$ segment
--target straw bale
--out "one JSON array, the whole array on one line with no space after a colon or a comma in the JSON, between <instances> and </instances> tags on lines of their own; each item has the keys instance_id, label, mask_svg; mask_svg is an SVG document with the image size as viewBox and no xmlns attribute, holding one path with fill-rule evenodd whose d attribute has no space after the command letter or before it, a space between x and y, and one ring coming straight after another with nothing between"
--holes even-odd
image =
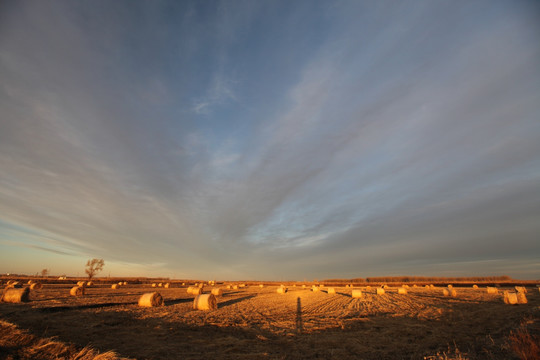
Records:
<instances>
[{"instance_id":1,"label":"straw bale","mask_svg":"<svg viewBox=\"0 0 540 360\"><path fill-rule=\"evenodd\" d=\"M363 296L362 291L359 289L353 289L352 292L352 298L362 298Z\"/></svg>"},{"instance_id":2,"label":"straw bale","mask_svg":"<svg viewBox=\"0 0 540 360\"><path fill-rule=\"evenodd\" d=\"M505 304L514 305L518 303L517 293L514 292L504 291L504 297L503 299Z\"/></svg>"},{"instance_id":3,"label":"straw bale","mask_svg":"<svg viewBox=\"0 0 540 360\"><path fill-rule=\"evenodd\" d=\"M30 285L30 289L33 290L40 290L42 287L42 285L43 284L35 282L37 283L33 283Z\"/></svg>"},{"instance_id":4,"label":"straw bale","mask_svg":"<svg viewBox=\"0 0 540 360\"><path fill-rule=\"evenodd\" d=\"M117 284L112 284L111 287L111 289L118 289L119 287L119 285Z\"/></svg>"},{"instance_id":5,"label":"straw bale","mask_svg":"<svg viewBox=\"0 0 540 360\"><path fill-rule=\"evenodd\" d=\"M70 295L75 296L83 296L85 292L85 288L81 286L76 286L70 289Z\"/></svg>"},{"instance_id":6,"label":"straw bale","mask_svg":"<svg viewBox=\"0 0 540 360\"><path fill-rule=\"evenodd\" d=\"M138 305L142 307L152 307L163 306L164 302L162 296L157 292L152 292L150 293L146 293L144 294L139 298Z\"/></svg>"},{"instance_id":7,"label":"straw bale","mask_svg":"<svg viewBox=\"0 0 540 360\"><path fill-rule=\"evenodd\" d=\"M398 288L398 294L407 294L407 288L403 287L399 287L401 288Z\"/></svg>"},{"instance_id":8,"label":"straw bale","mask_svg":"<svg viewBox=\"0 0 540 360\"><path fill-rule=\"evenodd\" d=\"M385 294L385 289L383 288L377 288L376 293L378 294L376 295L381 295Z\"/></svg>"},{"instance_id":9,"label":"straw bale","mask_svg":"<svg viewBox=\"0 0 540 360\"><path fill-rule=\"evenodd\" d=\"M1 299L1 301L10 303L14 303L27 302L31 300L29 298L30 290L27 286L23 288L6 288L3 293Z\"/></svg>"},{"instance_id":10,"label":"straw bale","mask_svg":"<svg viewBox=\"0 0 540 360\"><path fill-rule=\"evenodd\" d=\"M215 296L219 296L223 295L223 290L220 288L214 288L211 290L211 294L213 294Z\"/></svg>"},{"instance_id":11,"label":"straw bale","mask_svg":"<svg viewBox=\"0 0 540 360\"><path fill-rule=\"evenodd\" d=\"M335 294L336 294L336 292L335 288L331 287L330 286L327 290L327 293L332 295Z\"/></svg>"},{"instance_id":12,"label":"straw bale","mask_svg":"<svg viewBox=\"0 0 540 360\"><path fill-rule=\"evenodd\" d=\"M212 294L199 294L201 295L197 295L194 299L193 305L193 309L198 310L215 310L219 307L217 305L217 301L216 297Z\"/></svg>"},{"instance_id":13,"label":"straw bale","mask_svg":"<svg viewBox=\"0 0 540 360\"><path fill-rule=\"evenodd\" d=\"M277 288L277 293L280 294L284 294L289 290L286 288L281 286Z\"/></svg>"},{"instance_id":14,"label":"straw bale","mask_svg":"<svg viewBox=\"0 0 540 360\"><path fill-rule=\"evenodd\" d=\"M527 304L527 299L525 293L521 292L517 292L517 298L518 304Z\"/></svg>"},{"instance_id":15,"label":"straw bale","mask_svg":"<svg viewBox=\"0 0 540 360\"><path fill-rule=\"evenodd\" d=\"M487 293L490 294L498 294L498 289L495 287L487 287Z\"/></svg>"}]
</instances>

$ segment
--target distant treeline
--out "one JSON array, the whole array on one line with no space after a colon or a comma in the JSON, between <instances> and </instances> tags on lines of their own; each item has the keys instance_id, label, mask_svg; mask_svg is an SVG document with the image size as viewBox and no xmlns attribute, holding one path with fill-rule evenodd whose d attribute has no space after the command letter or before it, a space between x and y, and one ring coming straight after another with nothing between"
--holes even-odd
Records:
<instances>
[{"instance_id":1,"label":"distant treeline","mask_svg":"<svg viewBox=\"0 0 540 360\"><path fill-rule=\"evenodd\" d=\"M348 279L331 279L323 280L324 282L335 283L382 283L399 282L403 283L414 282L420 283L431 282L491 282L512 281L511 277L505 275L503 276L494 276L472 277L433 277L411 276L373 277Z\"/></svg>"}]
</instances>

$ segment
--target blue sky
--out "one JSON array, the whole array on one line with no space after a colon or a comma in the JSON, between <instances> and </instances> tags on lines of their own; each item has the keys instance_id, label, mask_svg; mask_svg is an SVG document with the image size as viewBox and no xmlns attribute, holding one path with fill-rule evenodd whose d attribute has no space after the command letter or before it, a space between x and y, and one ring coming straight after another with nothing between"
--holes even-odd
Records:
<instances>
[{"instance_id":1,"label":"blue sky","mask_svg":"<svg viewBox=\"0 0 540 360\"><path fill-rule=\"evenodd\" d=\"M105 275L232 279L302 279L396 275L461 276L505 274L524 279L540 278L540 6L535 1L334 1L114 1L2 1L0 11L0 272L35 273L46 267L54 274L82 275L87 258L105 258Z\"/></svg>"}]
</instances>

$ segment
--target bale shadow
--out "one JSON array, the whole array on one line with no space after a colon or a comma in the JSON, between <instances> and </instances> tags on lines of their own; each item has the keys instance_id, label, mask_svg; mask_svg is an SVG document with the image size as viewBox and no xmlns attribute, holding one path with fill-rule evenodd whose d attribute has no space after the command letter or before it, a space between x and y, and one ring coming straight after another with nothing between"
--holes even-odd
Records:
<instances>
[{"instance_id":1,"label":"bale shadow","mask_svg":"<svg viewBox=\"0 0 540 360\"><path fill-rule=\"evenodd\" d=\"M167 306L170 305L174 305L182 303L187 303L192 302L195 300L192 298L180 298L176 299L164 300L164 304Z\"/></svg>"},{"instance_id":2,"label":"bale shadow","mask_svg":"<svg viewBox=\"0 0 540 360\"><path fill-rule=\"evenodd\" d=\"M246 300L247 300L257 296L255 295L248 295L246 296L229 300L224 302L220 302L218 305L220 308L229 306Z\"/></svg>"}]
</instances>

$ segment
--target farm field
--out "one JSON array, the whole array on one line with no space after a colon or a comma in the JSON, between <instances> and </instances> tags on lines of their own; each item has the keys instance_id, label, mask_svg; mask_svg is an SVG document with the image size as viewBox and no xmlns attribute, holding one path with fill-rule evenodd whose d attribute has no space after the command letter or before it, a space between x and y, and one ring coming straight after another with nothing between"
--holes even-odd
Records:
<instances>
[{"instance_id":1,"label":"farm field","mask_svg":"<svg viewBox=\"0 0 540 360\"><path fill-rule=\"evenodd\" d=\"M276 293L277 286L250 286L233 290L219 284L225 293L218 297L218 309L211 311L192 310L194 296L187 293L186 287L153 288L149 285L129 285L114 289L105 284L87 288L83 297L70 296L69 291L73 284L46 284L42 289L31 292L29 303L0 303L0 339L5 338L12 328L10 324L39 338L50 338L80 349L88 346L102 353L113 351L121 358L150 359L454 359L520 359L514 348L520 339L526 342L526 336L537 336L540 332L540 294L536 287L528 287L528 304L510 306L503 303L502 294L488 294L484 286L478 289L456 287L457 297L443 297L443 288L410 287L407 294L398 294L397 287L388 287L384 295L376 295L376 288L358 287L363 293L363 298L351 298L352 288L336 287L336 294L328 294L325 287L315 292L308 288L288 286L288 292L282 295ZM138 307L137 302L142 293L158 291L165 300L164 306L151 308ZM15 359L21 356L17 346L0 341L0 359ZM203 292L208 293L213 287L207 286Z\"/></svg>"}]
</instances>

